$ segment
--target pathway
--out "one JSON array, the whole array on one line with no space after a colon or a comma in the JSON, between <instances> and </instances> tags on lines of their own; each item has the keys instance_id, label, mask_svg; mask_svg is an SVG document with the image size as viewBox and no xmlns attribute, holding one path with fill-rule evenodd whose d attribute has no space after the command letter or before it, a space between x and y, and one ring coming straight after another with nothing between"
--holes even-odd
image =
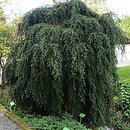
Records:
<instances>
[{"instance_id":1,"label":"pathway","mask_svg":"<svg viewBox=\"0 0 130 130\"><path fill-rule=\"evenodd\" d=\"M21 130L21 128L19 127L12 121L6 117L5 118L4 114L0 113L0 130Z\"/></svg>"}]
</instances>

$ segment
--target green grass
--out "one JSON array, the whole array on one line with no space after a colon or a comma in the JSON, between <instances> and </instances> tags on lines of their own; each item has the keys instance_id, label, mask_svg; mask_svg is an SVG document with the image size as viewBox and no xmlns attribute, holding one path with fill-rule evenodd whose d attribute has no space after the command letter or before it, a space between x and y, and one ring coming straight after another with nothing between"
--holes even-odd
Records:
<instances>
[{"instance_id":1,"label":"green grass","mask_svg":"<svg viewBox=\"0 0 130 130\"><path fill-rule=\"evenodd\" d=\"M117 70L119 77L120 78L124 80L129 83L130 83L130 66L125 66L127 67L119 67Z\"/></svg>"}]
</instances>

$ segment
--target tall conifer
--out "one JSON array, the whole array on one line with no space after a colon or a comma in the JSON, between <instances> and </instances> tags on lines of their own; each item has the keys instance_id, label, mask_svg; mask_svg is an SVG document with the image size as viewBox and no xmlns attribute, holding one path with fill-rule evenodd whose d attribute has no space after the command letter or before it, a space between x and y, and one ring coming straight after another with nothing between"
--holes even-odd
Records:
<instances>
[{"instance_id":1,"label":"tall conifer","mask_svg":"<svg viewBox=\"0 0 130 130\"><path fill-rule=\"evenodd\" d=\"M37 109L41 107L50 114L60 114L67 111L76 117L81 112L86 113L90 121L96 124L100 125L110 121L113 95L112 86L113 79L116 79L116 60L115 47L117 44L122 46L125 41L124 35L115 23L111 14L105 14L101 16L86 7L84 3L79 0L71 0L70 2L60 3L48 8L37 8L29 12L24 16L23 21L19 28L19 31L24 38L12 47L12 51L6 66L6 78L10 87L11 93L17 104L25 109L27 107L35 106Z\"/></svg>"}]
</instances>

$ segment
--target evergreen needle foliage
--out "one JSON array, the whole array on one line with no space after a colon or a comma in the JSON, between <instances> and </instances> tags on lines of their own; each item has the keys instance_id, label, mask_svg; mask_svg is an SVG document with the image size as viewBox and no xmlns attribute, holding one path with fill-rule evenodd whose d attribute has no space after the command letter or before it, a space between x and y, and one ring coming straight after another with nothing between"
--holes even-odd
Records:
<instances>
[{"instance_id":1,"label":"evergreen needle foliage","mask_svg":"<svg viewBox=\"0 0 130 130\"><path fill-rule=\"evenodd\" d=\"M40 7L29 12L24 16L23 21L19 28L19 31L23 38L23 39L14 45L6 66L6 78L10 87L11 93L17 105L25 109L37 108L33 111L39 110L42 107L42 113L45 112L58 115L65 111L69 112L76 117L82 112L86 114L86 118L92 122L99 125L110 122L110 118L111 114L113 93L112 90L112 80L116 78L116 64L115 45L120 44L124 44L125 40L124 35L115 23L111 14L105 14L101 16L87 8L85 4L79 0L70 0L72 1L57 4L52 7L46 8Z\"/></svg>"}]
</instances>

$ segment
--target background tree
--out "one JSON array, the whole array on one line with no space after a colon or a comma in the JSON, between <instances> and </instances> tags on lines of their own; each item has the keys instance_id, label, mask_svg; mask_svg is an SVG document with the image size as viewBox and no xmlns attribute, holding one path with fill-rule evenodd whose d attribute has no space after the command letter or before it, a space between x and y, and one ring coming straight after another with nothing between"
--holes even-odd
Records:
<instances>
[{"instance_id":1,"label":"background tree","mask_svg":"<svg viewBox=\"0 0 130 130\"><path fill-rule=\"evenodd\" d=\"M103 14L109 12L109 10L106 5L105 2L105 0L82 0L87 6L88 7L94 11L100 13L98 14ZM71 0L53 0L54 4L58 4L60 2L66 2L64 1L68 2Z\"/></svg>"},{"instance_id":2,"label":"background tree","mask_svg":"<svg viewBox=\"0 0 130 130\"><path fill-rule=\"evenodd\" d=\"M109 10L106 5L105 2L105 0L84 0L87 6L90 8L94 11L100 14L108 13L109 11Z\"/></svg>"},{"instance_id":3,"label":"background tree","mask_svg":"<svg viewBox=\"0 0 130 130\"><path fill-rule=\"evenodd\" d=\"M24 37L16 44L12 48L10 56L8 59L6 67L6 76L12 97L18 106L26 110L31 108L36 112L42 112L39 114L54 114L59 115L66 111L77 117L80 112L86 113L88 115L86 119L88 122L92 122L98 125L104 125L105 122L110 123L111 112L113 103L113 95L112 82L114 78L116 81L116 62L115 45L119 44L122 45L125 41L124 35L115 23L111 14L99 15L88 8L87 8L85 4L79 0L71 0L70 2L60 3L48 8L38 8L29 12L23 17L23 21L19 28L19 30Z\"/></svg>"},{"instance_id":4,"label":"background tree","mask_svg":"<svg viewBox=\"0 0 130 130\"><path fill-rule=\"evenodd\" d=\"M2 8L0 6L0 69L1 67L0 71L2 75L1 76L2 82L2 86L6 85L5 84L5 80L4 77L2 73L4 68L5 61L5 57L8 53L9 51L9 47L11 43L10 38L10 29L6 24L6 19Z\"/></svg>"},{"instance_id":5,"label":"background tree","mask_svg":"<svg viewBox=\"0 0 130 130\"><path fill-rule=\"evenodd\" d=\"M126 34L129 40L130 38L130 16L123 16L120 20L120 25L122 29Z\"/></svg>"},{"instance_id":6,"label":"background tree","mask_svg":"<svg viewBox=\"0 0 130 130\"><path fill-rule=\"evenodd\" d=\"M3 69L4 71L4 67L6 60L6 59L8 55L10 50L10 46L14 43L15 43L17 38L16 39L17 35L16 36L17 29L16 31L17 26L20 21L20 18L19 17L13 20L12 22L8 23L6 22L7 18L5 14L4 15L3 4L6 4L4 3L8 1L6 1L2 0L4 1L0 1L0 71L1 77L0 75L2 82L2 88L6 87L5 86L5 82L4 73Z\"/></svg>"}]
</instances>

